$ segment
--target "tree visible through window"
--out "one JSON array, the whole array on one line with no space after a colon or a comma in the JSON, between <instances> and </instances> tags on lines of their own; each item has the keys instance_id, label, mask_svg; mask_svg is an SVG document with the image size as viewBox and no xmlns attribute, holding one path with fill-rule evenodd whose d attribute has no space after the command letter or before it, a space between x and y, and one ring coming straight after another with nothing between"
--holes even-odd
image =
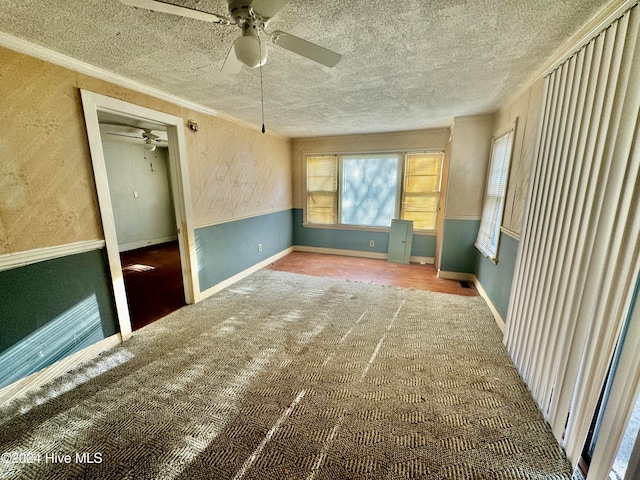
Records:
<instances>
[{"instance_id":1,"label":"tree visible through window","mask_svg":"<svg viewBox=\"0 0 640 480\"><path fill-rule=\"evenodd\" d=\"M397 155L389 156L345 156L342 160L342 180L341 223L353 225L374 226L390 226L391 220L395 217L398 188L398 175L399 159Z\"/></svg>"},{"instance_id":2,"label":"tree visible through window","mask_svg":"<svg viewBox=\"0 0 640 480\"><path fill-rule=\"evenodd\" d=\"M307 157L307 220L308 224L390 227L392 218L414 220L414 230L435 230L437 221L443 152L411 152L404 155L400 153L344 155L311 155Z\"/></svg>"}]
</instances>

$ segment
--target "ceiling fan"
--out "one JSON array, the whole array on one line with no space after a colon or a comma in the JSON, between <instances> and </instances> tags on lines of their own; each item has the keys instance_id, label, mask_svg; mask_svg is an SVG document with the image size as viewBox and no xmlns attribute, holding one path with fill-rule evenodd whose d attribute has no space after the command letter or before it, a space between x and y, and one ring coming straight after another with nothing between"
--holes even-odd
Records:
<instances>
[{"instance_id":1,"label":"ceiling fan","mask_svg":"<svg viewBox=\"0 0 640 480\"><path fill-rule=\"evenodd\" d=\"M242 29L242 35L236 39L227 56L222 68L223 73L238 73L243 65L253 68L265 65L267 58L267 42L261 42L260 34L266 35L274 44L328 67L333 67L340 61L341 55L337 53L286 32L278 31L268 33L265 29L269 20L281 10L289 0L228 0L229 10L229 16L212 14L155 0L120 0L121 3L134 7L181 16L223 25L235 25Z\"/></svg>"},{"instance_id":2,"label":"ceiling fan","mask_svg":"<svg viewBox=\"0 0 640 480\"><path fill-rule=\"evenodd\" d=\"M138 135L134 135L118 132L118 129L124 126L111 124L112 125L100 124L105 126L106 134L114 136L126 137L128 138L142 140L145 149L149 151L155 151L157 146L166 147L168 143L167 139L153 133L151 129L138 127L126 127L127 129L136 128L143 131Z\"/></svg>"}]
</instances>

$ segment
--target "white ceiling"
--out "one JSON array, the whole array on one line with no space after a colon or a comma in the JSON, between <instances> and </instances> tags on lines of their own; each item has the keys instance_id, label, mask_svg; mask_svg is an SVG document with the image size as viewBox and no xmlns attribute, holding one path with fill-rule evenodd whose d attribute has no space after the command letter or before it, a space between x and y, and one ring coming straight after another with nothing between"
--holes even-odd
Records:
<instances>
[{"instance_id":1,"label":"white ceiling","mask_svg":"<svg viewBox=\"0 0 640 480\"><path fill-rule=\"evenodd\" d=\"M288 137L299 137L409 130L450 125L452 117L494 112L506 99L530 81L532 75L567 39L607 4L606 0L292 0L269 22L268 30L284 30L344 55L335 68L321 66L271 44L263 73L265 122L267 130ZM244 68L238 75L224 75L219 72L231 45L240 32L236 26L222 26L126 6L116 0L0 0L0 31L55 51L220 112L225 115L259 127L261 123L260 70ZM166 2L213 13L228 14L226 0L173 0Z\"/></svg>"}]
</instances>

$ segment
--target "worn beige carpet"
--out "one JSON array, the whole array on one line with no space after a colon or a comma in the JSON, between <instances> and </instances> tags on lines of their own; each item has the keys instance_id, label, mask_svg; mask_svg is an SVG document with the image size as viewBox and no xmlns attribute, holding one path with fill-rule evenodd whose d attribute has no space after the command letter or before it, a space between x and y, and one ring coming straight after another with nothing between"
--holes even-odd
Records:
<instances>
[{"instance_id":1,"label":"worn beige carpet","mask_svg":"<svg viewBox=\"0 0 640 480\"><path fill-rule=\"evenodd\" d=\"M500 332L481 297L463 297L262 270L197 305L188 306L137 332L133 339L0 410L0 479L15 479L310 479L570 479L570 466L505 353Z\"/></svg>"}]
</instances>

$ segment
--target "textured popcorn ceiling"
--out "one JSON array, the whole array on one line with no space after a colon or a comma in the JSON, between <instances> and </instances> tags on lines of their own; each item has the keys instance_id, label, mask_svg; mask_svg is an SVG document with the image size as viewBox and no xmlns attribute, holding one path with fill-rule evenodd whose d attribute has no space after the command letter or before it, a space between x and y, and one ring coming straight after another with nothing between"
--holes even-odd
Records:
<instances>
[{"instance_id":1,"label":"textured popcorn ceiling","mask_svg":"<svg viewBox=\"0 0 640 480\"><path fill-rule=\"evenodd\" d=\"M534 73L567 39L609 2L600 0L292 0L269 23L268 30L284 30L343 54L341 62L332 70L270 44L268 62L263 69L265 121L268 130L289 137L297 137L409 130L449 125L452 117L494 112L511 95L526 84ZM45 47L210 108L258 127L261 123L260 70L244 68L238 75L221 75L220 71L225 57L240 30L234 26L224 26L128 7L115 0L0 0L0 31ZM228 14L225 0L173 0L169 2L212 13Z\"/></svg>"}]
</instances>

